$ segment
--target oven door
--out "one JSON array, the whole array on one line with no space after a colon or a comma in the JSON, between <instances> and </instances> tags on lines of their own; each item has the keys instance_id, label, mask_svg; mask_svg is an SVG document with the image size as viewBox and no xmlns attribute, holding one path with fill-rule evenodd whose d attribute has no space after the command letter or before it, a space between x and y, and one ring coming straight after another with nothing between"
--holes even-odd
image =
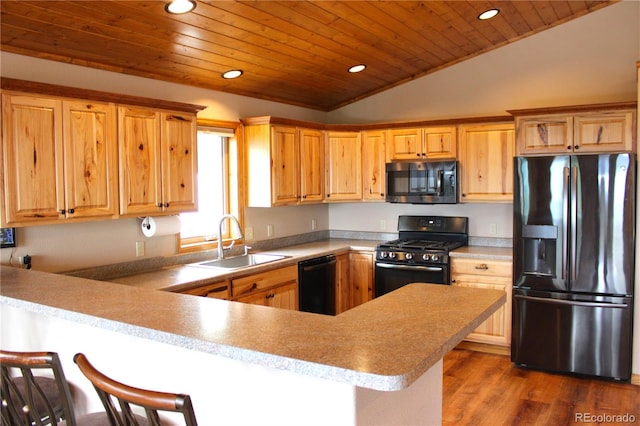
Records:
<instances>
[{"instance_id":1,"label":"oven door","mask_svg":"<svg viewBox=\"0 0 640 426\"><path fill-rule=\"evenodd\" d=\"M449 285L449 269L448 265L429 266L397 264L380 262L376 262L375 273L375 298L397 289L409 283L423 283L440 284Z\"/></svg>"}]
</instances>

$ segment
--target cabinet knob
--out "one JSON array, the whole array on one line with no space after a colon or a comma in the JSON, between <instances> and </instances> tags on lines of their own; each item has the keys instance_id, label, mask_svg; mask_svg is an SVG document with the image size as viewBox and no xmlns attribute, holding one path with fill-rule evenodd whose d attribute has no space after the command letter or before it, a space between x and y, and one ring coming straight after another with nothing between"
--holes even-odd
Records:
<instances>
[{"instance_id":1,"label":"cabinet knob","mask_svg":"<svg viewBox=\"0 0 640 426\"><path fill-rule=\"evenodd\" d=\"M165 204L164 202L164 207L167 208L169 207L169 203L167 201Z\"/></svg>"},{"instance_id":2,"label":"cabinet knob","mask_svg":"<svg viewBox=\"0 0 640 426\"><path fill-rule=\"evenodd\" d=\"M75 209L72 208L68 210L69 215L70 214L74 214L75 213Z\"/></svg>"},{"instance_id":3,"label":"cabinet knob","mask_svg":"<svg viewBox=\"0 0 640 426\"><path fill-rule=\"evenodd\" d=\"M64 210L63 208L61 211L60 209L60 214L65 214L66 212L65 208Z\"/></svg>"},{"instance_id":4,"label":"cabinet knob","mask_svg":"<svg viewBox=\"0 0 640 426\"><path fill-rule=\"evenodd\" d=\"M162 208L163 206L163 204L162 203L158 203L157 206L157 207Z\"/></svg>"},{"instance_id":5,"label":"cabinet knob","mask_svg":"<svg viewBox=\"0 0 640 426\"><path fill-rule=\"evenodd\" d=\"M574 148L575 150L579 150L580 148L580 146L579 145L575 145Z\"/></svg>"}]
</instances>

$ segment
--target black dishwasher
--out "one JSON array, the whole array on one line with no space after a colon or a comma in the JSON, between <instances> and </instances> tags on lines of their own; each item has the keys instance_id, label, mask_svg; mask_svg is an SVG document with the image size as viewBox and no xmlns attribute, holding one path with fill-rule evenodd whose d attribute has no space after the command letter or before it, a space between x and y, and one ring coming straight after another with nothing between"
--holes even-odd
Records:
<instances>
[{"instance_id":1,"label":"black dishwasher","mask_svg":"<svg viewBox=\"0 0 640 426\"><path fill-rule=\"evenodd\" d=\"M299 262L298 268L299 274L298 278L299 292L299 311L331 315L335 315L335 277L336 259L334 255L328 255Z\"/></svg>"}]
</instances>

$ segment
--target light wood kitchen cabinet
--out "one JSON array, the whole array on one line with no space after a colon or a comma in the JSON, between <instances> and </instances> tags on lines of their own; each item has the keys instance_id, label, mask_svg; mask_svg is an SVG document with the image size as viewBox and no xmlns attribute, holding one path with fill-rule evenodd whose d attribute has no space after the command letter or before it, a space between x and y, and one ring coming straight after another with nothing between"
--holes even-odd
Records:
<instances>
[{"instance_id":1,"label":"light wood kitchen cabinet","mask_svg":"<svg viewBox=\"0 0 640 426\"><path fill-rule=\"evenodd\" d=\"M455 126L448 126L444 127L411 128L403 129L393 129L388 131L388 140L387 157L389 161L398 160L422 160L427 159L456 158L457 133Z\"/></svg>"},{"instance_id":2,"label":"light wood kitchen cabinet","mask_svg":"<svg viewBox=\"0 0 640 426\"><path fill-rule=\"evenodd\" d=\"M229 283L226 281L222 281L220 282L216 282L180 292L180 293L185 294L198 296L203 297L220 299L225 300L230 300Z\"/></svg>"},{"instance_id":3,"label":"light wood kitchen cabinet","mask_svg":"<svg viewBox=\"0 0 640 426\"><path fill-rule=\"evenodd\" d=\"M300 150L300 203L321 203L324 199L324 133L318 130L299 128Z\"/></svg>"},{"instance_id":4,"label":"light wood kitchen cabinet","mask_svg":"<svg viewBox=\"0 0 640 426\"><path fill-rule=\"evenodd\" d=\"M195 114L157 110L144 108L120 106L118 110L118 130L120 165L120 214L130 216L172 214L197 210L197 122Z\"/></svg>"},{"instance_id":5,"label":"light wood kitchen cabinet","mask_svg":"<svg viewBox=\"0 0 640 426\"><path fill-rule=\"evenodd\" d=\"M512 262L508 261L488 259L476 259L451 257L451 284L455 286L503 290L506 294L506 303L501 307L468 336L465 340L480 343L504 346L510 346L511 342L512 280Z\"/></svg>"},{"instance_id":6,"label":"light wood kitchen cabinet","mask_svg":"<svg viewBox=\"0 0 640 426\"><path fill-rule=\"evenodd\" d=\"M298 269L297 265L290 266L243 277L232 279L231 286L232 298L236 301L295 310L298 310Z\"/></svg>"},{"instance_id":7,"label":"light wood kitchen cabinet","mask_svg":"<svg viewBox=\"0 0 640 426\"><path fill-rule=\"evenodd\" d=\"M538 110L529 110L509 111L515 116L517 147L517 155L549 155L591 153L622 152L633 152L635 148L635 110L627 104L603 104L601 105L566 107L564 112L550 113L556 111L562 111L561 107Z\"/></svg>"},{"instance_id":8,"label":"light wood kitchen cabinet","mask_svg":"<svg viewBox=\"0 0 640 426\"><path fill-rule=\"evenodd\" d=\"M513 198L513 159L515 146L514 135L515 131L513 123L497 123L491 124L460 126L460 155L459 160L460 202L511 202Z\"/></svg>"},{"instance_id":9,"label":"light wood kitchen cabinet","mask_svg":"<svg viewBox=\"0 0 640 426\"><path fill-rule=\"evenodd\" d=\"M374 289L374 252L352 251L349 254L349 278L351 282L349 307L352 308L369 301L373 299Z\"/></svg>"},{"instance_id":10,"label":"light wood kitchen cabinet","mask_svg":"<svg viewBox=\"0 0 640 426\"><path fill-rule=\"evenodd\" d=\"M336 299L336 315L346 311L351 308L351 301L349 265L349 254L336 255L336 287L335 291Z\"/></svg>"},{"instance_id":11,"label":"light wood kitchen cabinet","mask_svg":"<svg viewBox=\"0 0 640 426\"><path fill-rule=\"evenodd\" d=\"M362 199L362 160L361 137L360 132L349 132L327 131L325 135L325 183L326 201L357 201Z\"/></svg>"},{"instance_id":12,"label":"light wood kitchen cabinet","mask_svg":"<svg viewBox=\"0 0 640 426\"><path fill-rule=\"evenodd\" d=\"M385 165L386 161L386 131L366 131L362 133L362 161L363 201L385 201L386 185Z\"/></svg>"},{"instance_id":13,"label":"light wood kitchen cabinet","mask_svg":"<svg viewBox=\"0 0 640 426\"><path fill-rule=\"evenodd\" d=\"M270 117L257 117L249 120L249 124L245 126L247 189L247 206L252 207L268 207L309 203L321 203L324 199L324 140L322 131L285 125L275 125L269 124Z\"/></svg>"},{"instance_id":14,"label":"light wood kitchen cabinet","mask_svg":"<svg viewBox=\"0 0 640 426\"><path fill-rule=\"evenodd\" d=\"M3 106L3 124L4 197L5 205L3 223L14 226L42 223L55 223L67 219L108 218L117 216L117 165L116 112L114 104L77 100L64 100L59 98L5 93L2 98Z\"/></svg>"}]
</instances>

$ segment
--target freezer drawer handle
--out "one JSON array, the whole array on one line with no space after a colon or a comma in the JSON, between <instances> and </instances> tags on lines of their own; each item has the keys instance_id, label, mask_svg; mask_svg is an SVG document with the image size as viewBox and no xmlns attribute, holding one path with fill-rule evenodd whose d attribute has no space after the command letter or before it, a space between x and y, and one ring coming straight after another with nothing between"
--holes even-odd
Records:
<instances>
[{"instance_id":1,"label":"freezer drawer handle","mask_svg":"<svg viewBox=\"0 0 640 426\"><path fill-rule=\"evenodd\" d=\"M628 307L628 304L624 303L620 304L593 302L572 301L566 300L546 298L541 298L528 296L516 295L513 298L525 300L541 302L555 304L575 306L595 307L610 308L616 308L623 309Z\"/></svg>"}]
</instances>

